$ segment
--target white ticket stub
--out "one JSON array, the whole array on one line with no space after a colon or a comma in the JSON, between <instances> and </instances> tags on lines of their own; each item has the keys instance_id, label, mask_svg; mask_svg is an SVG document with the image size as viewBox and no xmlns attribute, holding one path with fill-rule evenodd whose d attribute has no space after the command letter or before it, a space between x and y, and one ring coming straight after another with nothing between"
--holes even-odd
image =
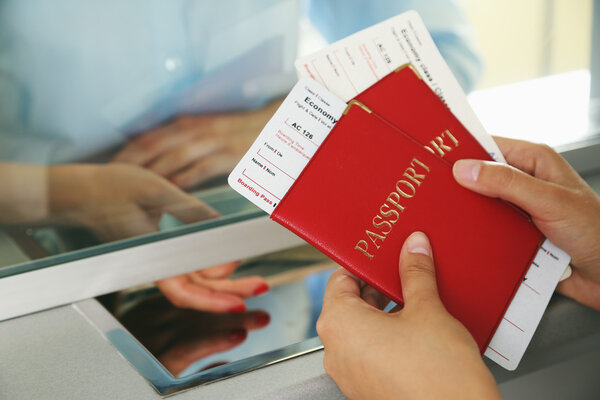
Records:
<instances>
[{"instance_id":1,"label":"white ticket stub","mask_svg":"<svg viewBox=\"0 0 600 400\"><path fill-rule=\"evenodd\" d=\"M448 106L453 113L467 129L482 145L496 161L505 161L492 137L487 133L468 102L465 94L435 45L419 15L413 11L409 11L370 27L341 40L316 53L297 60L295 66L300 77L312 77L344 101L348 101L398 67L409 62L417 68L424 80L430 87Z\"/></svg>"},{"instance_id":2,"label":"white ticket stub","mask_svg":"<svg viewBox=\"0 0 600 400\"><path fill-rule=\"evenodd\" d=\"M250 149L229 176L229 185L263 210L270 214L300 174L342 114L346 104L313 80L305 78L298 82L260 134ZM570 260L569 256L546 239L536 256L534 261L495 333L485 355L506 369L515 370L530 341L560 278Z\"/></svg>"},{"instance_id":3,"label":"white ticket stub","mask_svg":"<svg viewBox=\"0 0 600 400\"><path fill-rule=\"evenodd\" d=\"M522 283L507 310L486 351L485 355L501 366L509 370L516 369L529 344L556 287L563 273L570 263L570 256L562 250L546 239L540 248Z\"/></svg>"},{"instance_id":4,"label":"white ticket stub","mask_svg":"<svg viewBox=\"0 0 600 400\"><path fill-rule=\"evenodd\" d=\"M341 116L346 107L345 103L312 79L303 78L294 87L248 151L229 176L228 182L231 187L262 209L270 214L287 192Z\"/></svg>"}]
</instances>

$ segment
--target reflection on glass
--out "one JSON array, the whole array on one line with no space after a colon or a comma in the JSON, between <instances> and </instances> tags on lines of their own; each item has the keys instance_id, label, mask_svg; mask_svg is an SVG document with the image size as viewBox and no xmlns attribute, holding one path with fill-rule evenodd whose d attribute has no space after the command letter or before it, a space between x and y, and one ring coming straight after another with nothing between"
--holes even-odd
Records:
<instances>
[{"instance_id":1,"label":"reflection on glass","mask_svg":"<svg viewBox=\"0 0 600 400\"><path fill-rule=\"evenodd\" d=\"M462 10L449 0L438 0L430 6L408 1L380 3L366 2L360 7L345 7L336 1L263 0L220 3L200 0L143 3L111 0L96 4L80 3L68 0L23 2L11 0L4 2L0 14L0 162L15 182L28 182L28 190L8 196L19 209L4 208L14 218L0 219L0 226L11 225L10 235L0 235L2 246L15 252L0 263L7 265L95 246L215 218L220 205L203 202L189 192L222 185L226 174L232 169L278 106L280 99L295 83L296 75L293 64L300 46L304 52L317 50L313 44L337 40L355 31L412 8L418 9L464 88L473 87L480 66ZM341 10L337 13L320 12L322 7ZM444 19L439 18L442 6Z\"/></svg>"},{"instance_id":2,"label":"reflection on glass","mask_svg":"<svg viewBox=\"0 0 600 400\"><path fill-rule=\"evenodd\" d=\"M266 294L246 300L247 310L239 313L209 313L174 307L159 293L152 289L135 290L105 297L101 300L115 315L128 331L152 353L174 377L185 377L210 368L281 348L316 336L315 324L320 312L327 280L335 265L311 247L303 246L298 248L247 261L243 263L234 277L240 280L249 275L262 275L272 288Z\"/></svg>"},{"instance_id":3,"label":"reflection on glass","mask_svg":"<svg viewBox=\"0 0 600 400\"><path fill-rule=\"evenodd\" d=\"M196 224L196 229L202 229L207 223L219 218L224 224L240 215L260 215L259 210L225 186L216 187L186 194L148 170L122 164L100 165L73 164L50 167L0 162L0 180L3 190L0 209L0 247L3 251L0 260L0 267L8 266L142 235L172 230L187 224Z\"/></svg>"},{"instance_id":4,"label":"reflection on glass","mask_svg":"<svg viewBox=\"0 0 600 400\"><path fill-rule=\"evenodd\" d=\"M0 11L0 186L4 197L0 201L0 268L65 253L84 258L82 250L112 243L144 236L144 241L160 240L159 231L184 232L183 224L200 228L220 214L223 225L233 215L249 218L262 214L224 186L224 178L249 146L296 79L293 63L296 57L319 49L326 41L336 41L360 29L410 9L419 11L440 51L465 90L508 84L549 74L588 68L592 2L542 1L522 6L517 0L484 2L465 1L462 8L451 0L374 2L362 1L358 7L346 7L342 1L257 0L221 3L201 0L145 3L111 0L95 4L73 2L69 0L7 0ZM498 104L523 95L499 90L479 95L478 110L494 129L499 118L515 122L505 128L517 136L538 140L531 132L540 118L528 114L505 117ZM587 120L579 118L587 104L583 96L590 91L585 71L567 83L578 98L565 100L571 107L563 110L561 124L551 123L559 133L550 139L560 144L574 135L561 127L576 127L578 135L585 130ZM540 96L549 87L543 83L543 90L534 84L526 87ZM105 246L100 251L110 251L115 247Z\"/></svg>"},{"instance_id":5,"label":"reflection on glass","mask_svg":"<svg viewBox=\"0 0 600 400\"><path fill-rule=\"evenodd\" d=\"M6 185L0 212L0 222L11 227L0 241L12 239L16 246L12 249L29 258L42 257L100 243L158 231L166 214L172 217L164 223L173 225L206 221L216 218L220 214L204 202L186 194L167 182L159 179L150 171L121 164L103 166L74 164L49 167L9 163L0 163L0 177ZM230 262L225 264L160 280L156 284L169 300L181 307L209 311L228 312L244 309L244 298L266 291L268 286L264 279L256 276L230 281L229 277L237 268L237 262ZM237 207L229 201L223 201L223 205L235 212ZM220 194L226 197L232 191L225 191ZM242 209L247 208L246 203L242 203Z\"/></svg>"},{"instance_id":6,"label":"reflection on glass","mask_svg":"<svg viewBox=\"0 0 600 400\"><path fill-rule=\"evenodd\" d=\"M223 180L277 107L278 99L293 83L299 9L295 1L263 0L224 5L202 1L176 1L163 4L111 1L100 4L77 4L67 0L52 1L36 0L26 6L17 1L4 2L0 14L0 159L2 176L17 183L11 187L0 181L6 193L0 226L11 228L8 235L1 234L0 241L15 254L0 261L3 266L217 218L224 207L210 205L189 193L225 184ZM234 208L232 212L256 212L245 204ZM247 34L262 31L261 35Z\"/></svg>"},{"instance_id":7,"label":"reflection on glass","mask_svg":"<svg viewBox=\"0 0 600 400\"><path fill-rule=\"evenodd\" d=\"M134 308L122 316L121 321L126 328L153 354L173 376L178 377L193 364L199 363L214 355L222 353L241 345L248 337L249 332L265 328L270 323L270 316L267 312L260 310L249 311L237 314L216 314L176 308L162 296L154 296L143 301ZM202 365L201 369L206 369L226 363L226 357L221 361L216 361L207 365Z\"/></svg>"}]
</instances>

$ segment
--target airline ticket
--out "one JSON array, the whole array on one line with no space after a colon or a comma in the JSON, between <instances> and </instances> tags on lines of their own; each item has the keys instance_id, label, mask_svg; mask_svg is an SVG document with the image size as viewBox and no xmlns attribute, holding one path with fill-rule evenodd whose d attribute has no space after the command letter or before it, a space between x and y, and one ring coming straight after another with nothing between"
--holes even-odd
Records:
<instances>
[{"instance_id":1,"label":"airline ticket","mask_svg":"<svg viewBox=\"0 0 600 400\"><path fill-rule=\"evenodd\" d=\"M409 62L415 66L427 84L447 105L453 113L467 129L482 145L496 161L505 161L497 145L486 131L469 104L465 94L434 43L418 13L409 11L370 27L336 42L320 51L297 60L295 64L299 76L313 78L343 100L348 101L395 69Z\"/></svg>"},{"instance_id":2,"label":"airline ticket","mask_svg":"<svg viewBox=\"0 0 600 400\"><path fill-rule=\"evenodd\" d=\"M395 69L408 62L412 63L432 90L443 100L453 113L496 161L506 162L493 139L486 131L469 104L465 94L435 45L420 16L415 11L409 11L370 27L341 40L315 53L297 60L295 65L299 76L308 76L318 81L346 102ZM563 273L568 267L570 257L547 239L535 257L537 261L528 270L526 279L515 295L485 354L504 368L511 370L516 368L526 349L554 291ZM556 261L550 254L559 257Z\"/></svg>"},{"instance_id":3,"label":"airline ticket","mask_svg":"<svg viewBox=\"0 0 600 400\"><path fill-rule=\"evenodd\" d=\"M249 150L230 175L228 181L231 187L269 214L274 210L343 113L347 101L407 61L414 64L428 84L495 160L505 162L500 150L475 115L464 93L437 49L418 14L412 11L397 16L352 35L296 62L298 73L303 77L292 90ZM512 370L516 368L532 337L560 278L570 262L570 257L547 239L540 249L490 343L485 355L506 369Z\"/></svg>"},{"instance_id":4,"label":"airline ticket","mask_svg":"<svg viewBox=\"0 0 600 400\"><path fill-rule=\"evenodd\" d=\"M515 370L523 356L530 342L557 285L570 262L570 256L547 239L546 239L541 246L521 285L508 308L485 353L486 356L508 370Z\"/></svg>"},{"instance_id":5,"label":"airline ticket","mask_svg":"<svg viewBox=\"0 0 600 400\"><path fill-rule=\"evenodd\" d=\"M302 171L343 113L347 104L310 78L304 78L297 83L259 135L248 151L229 176L228 181L229 185L253 203L270 215Z\"/></svg>"},{"instance_id":6,"label":"airline ticket","mask_svg":"<svg viewBox=\"0 0 600 400\"><path fill-rule=\"evenodd\" d=\"M272 118L267 124L250 149L234 169L228 179L230 186L260 208L270 214L300 174L342 114L347 104L310 78L303 78L295 86ZM516 368L526 349L560 278L570 260L569 256L546 239L522 283L491 341L485 355L503 367L511 370Z\"/></svg>"}]
</instances>

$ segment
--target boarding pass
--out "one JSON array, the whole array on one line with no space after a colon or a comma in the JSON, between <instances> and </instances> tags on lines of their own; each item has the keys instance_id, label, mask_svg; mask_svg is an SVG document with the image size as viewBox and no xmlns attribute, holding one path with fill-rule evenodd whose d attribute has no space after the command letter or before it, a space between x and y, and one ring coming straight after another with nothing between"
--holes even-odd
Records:
<instances>
[{"instance_id":1,"label":"boarding pass","mask_svg":"<svg viewBox=\"0 0 600 400\"><path fill-rule=\"evenodd\" d=\"M318 82L310 78L301 78L228 178L230 186L270 215L295 181L342 114L346 106L345 102L384 76L386 68L389 72L407 61L415 62L429 85L446 103L456 116L497 161L505 161L496 144L487 133L471 109L462 90L434 45L418 14L410 12L398 16L353 35L297 62L298 74L317 77ZM570 260L568 255L546 240L538 252L525 280L518 290L495 334L485 355L506 369L515 369L526 349L554 290ZM381 58L381 63L375 63L373 57L379 53ZM329 70L321 66L329 64ZM359 58L364 54L370 57Z\"/></svg>"}]
</instances>

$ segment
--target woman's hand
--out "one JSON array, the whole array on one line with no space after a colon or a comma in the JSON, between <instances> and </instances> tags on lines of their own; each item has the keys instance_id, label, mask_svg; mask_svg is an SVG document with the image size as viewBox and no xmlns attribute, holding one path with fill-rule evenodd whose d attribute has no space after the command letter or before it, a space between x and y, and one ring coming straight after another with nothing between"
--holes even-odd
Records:
<instances>
[{"instance_id":1,"label":"woman's hand","mask_svg":"<svg viewBox=\"0 0 600 400\"><path fill-rule=\"evenodd\" d=\"M157 286L169 300L174 305L181 308L209 311L215 313L240 313L246 310L244 298L260 295L268 291L269 287L264 278L257 276L246 277L234 280L229 278L239 263L233 262L165 279L156 282Z\"/></svg>"},{"instance_id":2,"label":"woman's hand","mask_svg":"<svg viewBox=\"0 0 600 400\"><path fill-rule=\"evenodd\" d=\"M154 232L159 230L158 224L163 214L168 213L185 223L193 223L218 217L218 213L206 204L183 192L174 185L156 174L138 167L124 164L95 165L89 164L70 164L48 167L49 214L48 220L54 224L82 226L89 228L105 241L117 240Z\"/></svg>"},{"instance_id":3,"label":"woman's hand","mask_svg":"<svg viewBox=\"0 0 600 400\"><path fill-rule=\"evenodd\" d=\"M227 351L243 343L250 331L258 330L266 327L270 321L269 314L260 310L256 310L235 314L216 314L176 308L170 304L161 296L153 296L142 301L126 311L118 320L176 377L192 364L213 354Z\"/></svg>"},{"instance_id":4,"label":"woman's hand","mask_svg":"<svg viewBox=\"0 0 600 400\"><path fill-rule=\"evenodd\" d=\"M513 203L526 211L543 234L572 257L571 264L573 272L570 277L559 284L557 290L581 303L600 310L600 198L559 154L548 146L535 144L524 141L496 137L495 139L510 166L477 160L461 160L455 163L453 171L457 182L466 188L487 196L498 197Z\"/></svg>"},{"instance_id":5,"label":"woman's hand","mask_svg":"<svg viewBox=\"0 0 600 400\"><path fill-rule=\"evenodd\" d=\"M98 165L73 165L50 167L49 177L50 219L54 224L85 226L107 242L159 231L158 223L164 213L169 213L185 223L193 223L220 216L215 210L181 190L158 175L139 167L122 164ZM265 279L257 276L234 280L228 279L238 266L235 262L157 281L157 286L173 304L179 307L220 313L245 311L244 298L264 293L269 289Z\"/></svg>"},{"instance_id":6,"label":"woman's hand","mask_svg":"<svg viewBox=\"0 0 600 400\"><path fill-rule=\"evenodd\" d=\"M357 279L345 270L339 269L331 276L326 290L322 312L317 324L317 330L325 348L324 365L327 372L346 396L352 399L499 399L500 395L494 380L481 358L476 343L464 326L447 312L438 295L431 247L425 234L418 232L409 237L401 250L399 264L402 287L405 304L401 311L386 313L374 306L377 302L370 291L362 289L363 294L370 293L368 302L361 297L361 288Z\"/></svg>"},{"instance_id":7,"label":"woman's hand","mask_svg":"<svg viewBox=\"0 0 600 400\"><path fill-rule=\"evenodd\" d=\"M114 157L113 161L142 166L168 179L180 188L190 188L209 179L229 173L254 141L259 133L282 101L276 101L261 109L241 112L192 116L182 116L166 124L139 135L130 142Z\"/></svg>"}]
</instances>

